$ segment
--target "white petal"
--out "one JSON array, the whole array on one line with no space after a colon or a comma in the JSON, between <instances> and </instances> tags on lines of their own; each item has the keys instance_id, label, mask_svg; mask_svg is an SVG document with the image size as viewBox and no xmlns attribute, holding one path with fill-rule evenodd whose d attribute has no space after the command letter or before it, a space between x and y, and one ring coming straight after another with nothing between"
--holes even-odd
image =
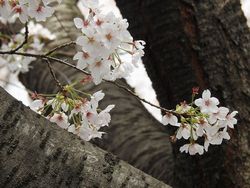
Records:
<instances>
[{"instance_id":1,"label":"white petal","mask_svg":"<svg viewBox=\"0 0 250 188\"><path fill-rule=\"evenodd\" d=\"M188 139L190 136L190 130L188 128L184 128L182 132L182 135L184 139Z\"/></svg>"},{"instance_id":2,"label":"white petal","mask_svg":"<svg viewBox=\"0 0 250 188\"><path fill-rule=\"evenodd\" d=\"M199 107L202 106L203 101L200 97L199 99L197 99L194 101L195 105Z\"/></svg>"},{"instance_id":3,"label":"white petal","mask_svg":"<svg viewBox=\"0 0 250 188\"><path fill-rule=\"evenodd\" d=\"M189 144L186 144L181 147L180 148L180 152L184 152L184 150L186 154L187 153L189 148Z\"/></svg>"},{"instance_id":4,"label":"white petal","mask_svg":"<svg viewBox=\"0 0 250 188\"><path fill-rule=\"evenodd\" d=\"M76 67L81 70L85 69L86 68L88 64L85 62L87 61L79 60L77 63Z\"/></svg>"},{"instance_id":5,"label":"white petal","mask_svg":"<svg viewBox=\"0 0 250 188\"><path fill-rule=\"evenodd\" d=\"M82 45L85 43L86 39L87 38L83 36L79 36L76 41L77 44L81 46Z\"/></svg>"},{"instance_id":6,"label":"white petal","mask_svg":"<svg viewBox=\"0 0 250 188\"><path fill-rule=\"evenodd\" d=\"M107 113L111 111L115 106L116 105L109 105L101 112L107 112Z\"/></svg>"},{"instance_id":7,"label":"white petal","mask_svg":"<svg viewBox=\"0 0 250 188\"><path fill-rule=\"evenodd\" d=\"M202 94L202 98L206 100L210 98L211 96L211 92L208 90L204 90Z\"/></svg>"},{"instance_id":8,"label":"white petal","mask_svg":"<svg viewBox=\"0 0 250 188\"><path fill-rule=\"evenodd\" d=\"M204 146L205 151L208 151L209 144L209 140L205 139Z\"/></svg>"},{"instance_id":9,"label":"white petal","mask_svg":"<svg viewBox=\"0 0 250 188\"><path fill-rule=\"evenodd\" d=\"M177 126L178 120L176 116L172 115L171 116L169 120L169 124L175 126Z\"/></svg>"},{"instance_id":10,"label":"white petal","mask_svg":"<svg viewBox=\"0 0 250 188\"><path fill-rule=\"evenodd\" d=\"M219 100L217 98L213 97L209 99L211 100L213 104L218 105L219 105Z\"/></svg>"},{"instance_id":11,"label":"white petal","mask_svg":"<svg viewBox=\"0 0 250 188\"><path fill-rule=\"evenodd\" d=\"M74 18L74 23L77 28L80 29L83 27L83 20L80 18Z\"/></svg>"},{"instance_id":12,"label":"white petal","mask_svg":"<svg viewBox=\"0 0 250 188\"><path fill-rule=\"evenodd\" d=\"M169 124L169 119L165 114L162 118L162 124L165 125Z\"/></svg>"}]
</instances>

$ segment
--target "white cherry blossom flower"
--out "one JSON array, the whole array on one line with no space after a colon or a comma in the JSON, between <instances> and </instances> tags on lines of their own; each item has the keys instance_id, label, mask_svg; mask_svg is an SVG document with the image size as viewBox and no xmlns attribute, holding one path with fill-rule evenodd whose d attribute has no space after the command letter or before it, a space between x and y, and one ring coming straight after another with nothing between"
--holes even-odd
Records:
<instances>
[{"instance_id":1,"label":"white cherry blossom flower","mask_svg":"<svg viewBox=\"0 0 250 188\"><path fill-rule=\"evenodd\" d=\"M169 124L174 126L178 126L178 120L176 116L171 113L167 112L162 118L162 124L165 125Z\"/></svg>"},{"instance_id":2,"label":"white cherry blossom flower","mask_svg":"<svg viewBox=\"0 0 250 188\"><path fill-rule=\"evenodd\" d=\"M218 120L225 120L226 117L229 112L229 109L225 107L219 107L217 112L215 113L213 113L209 114L209 118L208 119L209 123L213 124Z\"/></svg>"},{"instance_id":3,"label":"white cherry blossom flower","mask_svg":"<svg viewBox=\"0 0 250 188\"><path fill-rule=\"evenodd\" d=\"M88 20L84 20L80 18L76 17L78 18L74 18L74 20L73 20L76 27L76 28L81 29L83 29L89 27L89 23L90 24Z\"/></svg>"},{"instance_id":4,"label":"white cherry blossom flower","mask_svg":"<svg viewBox=\"0 0 250 188\"><path fill-rule=\"evenodd\" d=\"M185 144L184 146L180 147L180 152L190 153L188 154L192 155L195 155L197 152L200 156L201 155L204 153L204 147L196 143L191 143L189 144Z\"/></svg>"},{"instance_id":5,"label":"white cherry blossom flower","mask_svg":"<svg viewBox=\"0 0 250 188\"><path fill-rule=\"evenodd\" d=\"M34 111L39 111L39 109L43 108L45 104L45 100L38 99L36 100L35 100L31 103L29 107L31 108L29 109L32 109Z\"/></svg>"},{"instance_id":6,"label":"white cherry blossom flower","mask_svg":"<svg viewBox=\"0 0 250 188\"><path fill-rule=\"evenodd\" d=\"M202 135L207 132L207 131L210 127L210 126L206 120L205 119L201 119L200 118L199 123L196 124L197 127L196 132L197 136L202 137L200 136L204 136Z\"/></svg>"},{"instance_id":7,"label":"white cherry blossom flower","mask_svg":"<svg viewBox=\"0 0 250 188\"><path fill-rule=\"evenodd\" d=\"M110 122L111 121L111 117L109 113L115 106L116 105L108 105L105 109L98 114L98 118L96 122L96 127L99 128L103 127L104 126L108 126L108 125Z\"/></svg>"},{"instance_id":8,"label":"white cherry blossom flower","mask_svg":"<svg viewBox=\"0 0 250 188\"><path fill-rule=\"evenodd\" d=\"M209 139L209 143L214 145L218 145L222 144L222 140L224 139L229 140L230 138L229 134L228 133L226 128L224 128L223 131L221 131L217 132L214 136L213 135L210 141Z\"/></svg>"},{"instance_id":9,"label":"white cherry blossom flower","mask_svg":"<svg viewBox=\"0 0 250 188\"><path fill-rule=\"evenodd\" d=\"M224 120L219 121L220 126L223 127L227 127L227 126L233 129L235 124L237 124L237 119L234 117L237 115L238 111L233 111L233 112L227 115Z\"/></svg>"},{"instance_id":10,"label":"white cherry blossom flower","mask_svg":"<svg viewBox=\"0 0 250 188\"><path fill-rule=\"evenodd\" d=\"M104 132L97 132L99 131L95 129L90 127L87 125L82 125L79 129L79 131L78 136L82 139L86 141L90 141L93 138L101 138L102 136L103 133L104 135Z\"/></svg>"},{"instance_id":11,"label":"white cherry blossom flower","mask_svg":"<svg viewBox=\"0 0 250 188\"><path fill-rule=\"evenodd\" d=\"M56 123L57 125L64 129L67 129L69 126L70 125L68 121L68 116L67 116L63 113L57 114L56 112L49 120L52 122Z\"/></svg>"},{"instance_id":12,"label":"white cherry blossom flower","mask_svg":"<svg viewBox=\"0 0 250 188\"><path fill-rule=\"evenodd\" d=\"M52 16L54 12L54 9L50 7L45 5L46 6L44 6L39 3L35 3L33 2L32 4L31 2L28 10L29 11L29 15L31 18L35 18L37 22L42 21L46 21L47 18Z\"/></svg>"},{"instance_id":13,"label":"white cherry blossom flower","mask_svg":"<svg viewBox=\"0 0 250 188\"><path fill-rule=\"evenodd\" d=\"M208 90L204 90L202 94L202 98L198 99L195 100L195 105L199 107L200 107L202 113L216 113L218 111L218 107L217 106L219 103L218 99L214 97L211 97L211 92Z\"/></svg>"},{"instance_id":14,"label":"white cherry blossom flower","mask_svg":"<svg viewBox=\"0 0 250 188\"><path fill-rule=\"evenodd\" d=\"M113 25L109 24L105 24L101 29L97 29L97 30L99 33L101 37L101 41L106 48L110 50L110 54L111 53L120 45L121 41L118 37L118 31L113 28Z\"/></svg>"},{"instance_id":15,"label":"white cherry blossom flower","mask_svg":"<svg viewBox=\"0 0 250 188\"><path fill-rule=\"evenodd\" d=\"M79 101L78 102L77 101L73 110L72 109L70 116L69 116L70 118L75 114L81 113L85 115L89 110L90 108L90 102L88 101L83 101L85 102Z\"/></svg>"},{"instance_id":16,"label":"white cherry blossom flower","mask_svg":"<svg viewBox=\"0 0 250 188\"><path fill-rule=\"evenodd\" d=\"M104 98L105 94L101 91L103 90L101 90L97 92L92 95L91 98L90 103L92 107L92 109L96 110L99 104L99 100L100 101Z\"/></svg>"},{"instance_id":17,"label":"white cherry blossom flower","mask_svg":"<svg viewBox=\"0 0 250 188\"><path fill-rule=\"evenodd\" d=\"M24 5L16 5L12 8L12 12L18 15L19 19L22 23L26 23L28 20L28 11L26 6Z\"/></svg>"},{"instance_id":18,"label":"white cherry blossom flower","mask_svg":"<svg viewBox=\"0 0 250 188\"><path fill-rule=\"evenodd\" d=\"M181 139L183 137L184 139L188 139L190 137L191 133L191 126L188 124L177 124L180 126L178 130L177 131L176 137L177 139Z\"/></svg>"},{"instance_id":19,"label":"white cherry blossom flower","mask_svg":"<svg viewBox=\"0 0 250 188\"><path fill-rule=\"evenodd\" d=\"M77 68L81 69L85 69L88 65L89 64L93 63L94 60L91 57L88 52L82 51L83 52L78 52L74 55L73 60L78 60L77 64Z\"/></svg>"},{"instance_id":20,"label":"white cherry blossom flower","mask_svg":"<svg viewBox=\"0 0 250 188\"><path fill-rule=\"evenodd\" d=\"M97 59L96 61L89 66L89 69L93 78L93 82L96 84L102 83L101 82L102 80L105 76L110 74L110 70L111 62L110 60L99 60Z\"/></svg>"}]
</instances>

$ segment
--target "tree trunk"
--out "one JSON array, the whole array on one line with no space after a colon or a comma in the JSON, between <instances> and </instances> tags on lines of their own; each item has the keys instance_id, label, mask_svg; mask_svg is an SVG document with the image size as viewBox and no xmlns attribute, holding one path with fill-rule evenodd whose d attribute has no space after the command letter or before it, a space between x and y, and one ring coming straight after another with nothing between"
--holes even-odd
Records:
<instances>
[{"instance_id":1,"label":"tree trunk","mask_svg":"<svg viewBox=\"0 0 250 188\"><path fill-rule=\"evenodd\" d=\"M173 159L171 146L168 140L169 136L166 132L164 127L152 117L138 100L124 91L109 83L104 83L99 86L88 85L79 89L91 92L102 89L106 95L102 104L100 105L105 106L109 104L114 104L117 106L111 112L112 118L111 125L103 131L108 133L100 140L95 139L94 143L106 150L107 150L115 154L122 159L127 161L134 166L144 171L157 178L166 180L171 183L173 168ZM56 15L63 25L63 29L56 19L55 17L51 18L46 25L51 31L57 35L57 40L47 45L51 48L68 41L77 39L75 38L80 32L76 30L72 21L74 17L79 17L79 11L75 8L73 0L64 0L64 4L60 5L57 10ZM53 80L45 63L37 60L33 65L34 66L33 70L26 74L21 76L21 78L26 87L34 91L45 93L51 93L56 92L57 88ZM66 83L83 78L83 74L62 65L54 63L53 65L59 80ZM63 59L69 62L72 62L72 56L76 53L74 47L69 47L61 50L57 57ZM121 81L122 84L127 86L124 81Z\"/></svg>"},{"instance_id":2,"label":"tree trunk","mask_svg":"<svg viewBox=\"0 0 250 188\"><path fill-rule=\"evenodd\" d=\"M94 187L111 187L115 188L122 187L156 187L170 187L137 169L120 160L110 153L106 152L91 144L80 140L74 135L66 132L57 126L33 112L8 94L7 92L0 88L0 98L1 102L0 117L1 126L0 141L0 187L10 188L17 187L85 187L93 188Z\"/></svg>"},{"instance_id":3,"label":"tree trunk","mask_svg":"<svg viewBox=\"0 0 250 188\"><path fill-rule=\"evenodd\" d=\"M184 0L180 0L176 1L168 0L163 1L159 0L117 0L117 4L120 9L123 16L127 18L130 23L130 31L138 38L143 39L147 42L146 55L143 60L145 64L148 73L151 78L159 100L161 105L165 107L173 107L178 102L189 99L192 87L197 85L202 89L209 87L214 95L220 99L221 104L235 110L239 111L239 124L231 134L232 139L222 146L211 146L208 153L202 156L191 157L184 154L180 154L178 150L181 143L173 144L175 158L174 179L175 187L250 187L250 129L247 127L250 121L250 44L250 33L246 23L246 19L243 14L239 0L210 0L206 1Z\"/></svg>"}]
</instances>

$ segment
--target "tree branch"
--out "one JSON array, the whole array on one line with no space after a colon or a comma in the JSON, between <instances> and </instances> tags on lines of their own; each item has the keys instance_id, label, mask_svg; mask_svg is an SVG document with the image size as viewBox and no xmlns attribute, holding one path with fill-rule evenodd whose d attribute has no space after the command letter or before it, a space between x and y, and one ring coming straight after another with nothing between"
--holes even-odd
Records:
<instances>
[{"instance_id":1,"label":"tree branch","mask_svg":"<svg viewBox=\"0 0 250 188\"><path fill-rule=\"evenodd\" d=\"M137 169L120 160L115 156L102 150L88 142L81 141L74 135L69 133L36 114L9 95L0 87L0 98L1 102L0 117L1 126L0 141L0 187L19 187L23 186L36 187L64 187L68 186L73 187L113 187L117 188L122 187L144 187L167 188L170 187Z\"/></svg>"}]
</instances>

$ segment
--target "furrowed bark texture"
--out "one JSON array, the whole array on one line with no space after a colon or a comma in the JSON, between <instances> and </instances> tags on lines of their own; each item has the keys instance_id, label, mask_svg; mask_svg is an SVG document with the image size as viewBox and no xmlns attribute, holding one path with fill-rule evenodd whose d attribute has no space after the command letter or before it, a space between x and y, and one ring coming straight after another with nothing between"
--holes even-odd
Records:
<instances>
[{"instance_id":1,"label":"furrowed bark texture","mask_svg":"<svg viewBox=\"0 0 250 188\"><path fill-rule=\"evenodd\" d=\"M170 187L157 180L137 169L120 160L112 154L102 150L90 143L82 141L72 134L70 134L61 129L55 124L50 123L49 121L33 112L8 94L7 92L0 88L0 98L1 102L0 117L0 126L1 130L0 135L0 187L10 188L19 187L87 187L91 188L96 187L112 187L116 188L121 187L163 187Z\"/></svg>"},{"instance_id":2,"label":"furrowed bark texture","mask_svg":"<svg viewBox=\"0 0 250 188\"><path fill-rule=\"evenodd\" d=\"M106 95L102 104L103 108L109 104L114 104L117 106L111 111L112 119L110 127L107 128L103 131L107 132L103 139L94 141L97 145L117 155L122 159L127 161L134 166L144 171L157 178L167 180L171 183L173 168L173 159L171 146L169 142L169 136L163 126L152 117L138 100L121 89L109 83L104 83L99 86L88 85L84 87L79 88L80 90L84 89L92 93L95 91L102 89ZM66 1L57 10L56 15L63 25L64 31L54 16L46 25L51 31L57 35L58 39L49 44L50 48L71 40L75 40L80 31L76 30L72 21L74 17L79 17L78 10L74 8L74 3L70 0ZM29 89L43 93L52 93L56 91L56 86L46 66L45 62L38 61L33 64L34 68L27 74L22 76L22 81ZM82 79L84 75L70 68L54 63L53 65L57 75L58 79L65 83L69 83L73 81ZM72 56L76 53L74 47L67 47L69 48L62 49L57 57L72 62ZM126 85L124 81L120 83Z\"/></svg>"},{"instance_id":3,"label":"furrowed bark texture","mask_svg":"<svg viewBox=\"0 0 250 188\"><path fill-rule=\"evenodd\" d=\"M214 95L220 99L222 105L229 107L230 109L239 111L239 121L237 126L231 134L232 139L221 147L210 146L208 153L202 156L189 157L183 154L179 154L178 149L180 143L173 145L175 156L174 181L175 187L250 187L250 135L249 123L250 121L250 70L250 33L246 23L246 20L241 9L240 1L236 0L210 0L206 1L184 0L180 0L176 1L168 0L163 1L159 0L117 0L117 4L120 9L123 16L127 18L130 23L130 30L136 38L145 40L147 44L145 58L143 59L148 73L151 78L159 100L162 106L167 107L174 107L175 103L189 98L191 88L197 84L202 89L209 87Z\"/></svg>"}]
</instances>

